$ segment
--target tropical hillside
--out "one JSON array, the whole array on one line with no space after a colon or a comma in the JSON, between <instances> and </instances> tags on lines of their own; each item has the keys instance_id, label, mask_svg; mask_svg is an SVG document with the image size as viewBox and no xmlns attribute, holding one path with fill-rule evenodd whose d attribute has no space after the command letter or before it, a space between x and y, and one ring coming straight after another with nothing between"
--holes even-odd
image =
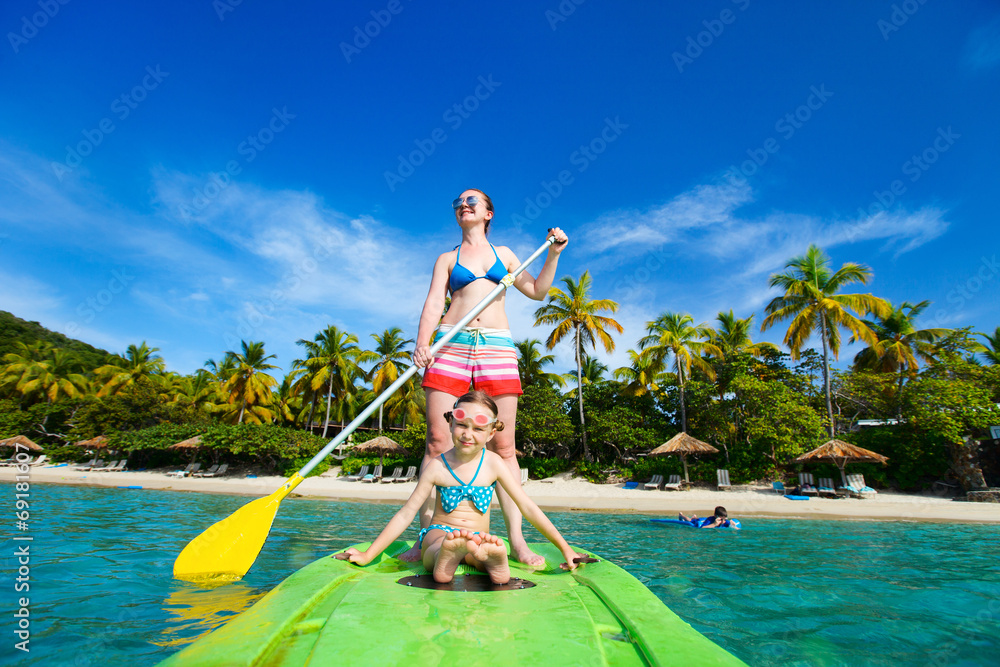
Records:
<instances>
[{"instance_id":1,"label":"tropical hillside","mask_svg":"<svg viewBox=\"0 0 1000 667\"><path fill-rule=\"evenodd\" d=\"M539 477L572 468L598 482L680 472L678 459L646 457L648 452L682 430L721 451L693 462L692 479L715 480L715 468L727 468L734 483L776 478L797 471L792 459L835 437L889 456L888 466L858 465L871 485L917 490L947 477L961 481L969 454L978 457L988 482L1000 485L996 447L977 448L976 440L989 439L989 427L1000 425L1000 328L987 333L925 325L929 301L892 303L863 290L873 277L869 268L851 262L835 268L822 250L813 246L768 280L779 292L761 313L719 312L714 321L697 323L690 314L665 309L641 331L626 331L615 318L619 304L593 293L590 275L563 278L536 312L536 331L517 343L524 394L520 403L516 436L523 464ZM171 465L188 455L166 447L200 434L202 453L216 461L243 462L286 473L296 470L408 368L413 343L399 327L360 335L331 326L297 342L302 352L285 377L278 377L264 341L242 341L239 349L225 350L188 376L169 371L158 349L138 341L121 354L109 354L3 312L0 324L0 438L23 434L40 443L55 460L80 459L86 451L73 443L103 435L136 466ZM423 396L417 375L381 407L354 438L360 442L387 431L410 451L409 457L385 460L387 464L418 463L424 443ZM561 342L570 343L577 359L573 368L556 369L552 349ZM629 366L610 369L599 358L626 343ZM782 346L752 340L754 335L773 328L783 336ZM844 342L856 343L853 359L839 359ZM365 459L348 457L344 471L355 471ZM810 468L833 477L836 469Z\"/></svg>"}]
</instances>

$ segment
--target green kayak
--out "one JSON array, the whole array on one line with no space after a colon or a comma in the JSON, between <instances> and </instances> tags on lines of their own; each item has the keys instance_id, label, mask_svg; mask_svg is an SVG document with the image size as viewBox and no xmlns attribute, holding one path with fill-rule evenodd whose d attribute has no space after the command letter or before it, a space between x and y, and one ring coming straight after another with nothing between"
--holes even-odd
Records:
<instances>
[{"instance_id":1,"label":"green kayak","mask_svg":"<svg viewBox=\"0 0 1000 667\"><path fill-rule=\"evenodd\" d=\"M622 569L601 558L569 572L559 569L562 554L549 543L530 545L547 559L548 570L533 570L512 562L512 581L499 587L469 566L461 565L453 583L437 589L421 564L403 562L393 557L410 547L412 542L397 541L365 568L327 556L295 572L243 614L161 663L165 666L273 666L464 665L691 665L741 665L745 664L709 640L672 612L645 586Z\"/></svg>"}]
</instances>

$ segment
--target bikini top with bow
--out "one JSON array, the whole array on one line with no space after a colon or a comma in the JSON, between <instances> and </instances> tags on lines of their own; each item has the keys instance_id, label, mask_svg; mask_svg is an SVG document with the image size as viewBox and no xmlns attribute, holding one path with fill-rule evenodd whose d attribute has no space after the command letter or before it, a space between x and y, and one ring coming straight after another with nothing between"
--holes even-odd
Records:
<instances>
[{"instance_id":1,"label":"bikini top with bow","mask_svg":"<svg viewBox=\"0 0 1000 667\"><path fill-rule=\"evenodd\" d=\"M496 482L488 486L474 486L473 483L477 477L485 457L485 448L475 474L467 485L454 473L443 454L441 455L441 459L452 476L459 484L459 486L436 486L443 510L449 514L456 509L460 502L466 499L471 500L478 511L484 514L488 511L491 503Z\"/></svg>"}]
</instances>

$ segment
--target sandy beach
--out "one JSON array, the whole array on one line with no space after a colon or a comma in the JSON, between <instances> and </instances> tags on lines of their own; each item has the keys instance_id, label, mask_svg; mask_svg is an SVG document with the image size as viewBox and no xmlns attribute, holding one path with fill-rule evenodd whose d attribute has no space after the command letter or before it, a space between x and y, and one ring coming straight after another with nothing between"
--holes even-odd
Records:
<instances>
[{"instance_id":1,"label":"sandy beach","mask_svg":"<svg viewBox=\"0 0 1000 667\"><path fill-rule=\"evenodd\" d=\"M813 497L806 501L793 501L776 494L766 486L736 486L728 492L696 487L683 491L625 489L620 485L594 484L566 473L546 480L528 480L524 489L543 510L673 515L679 512L709 514L716 505L724 505L733 517L772 517L814 519L939 521L956 521L974 523L1000 523L1000 504L960 502L930 494L906 494L884 491L869 499L829 499ZM188 492L234 494L256 497L269 495L283 483L285 478L276 476L247 477L245 473L219 478L177 478L165 476L169 469L121 472L90 472L73 470L71 466L30 468L31 482L105 487L131 487ZM403 504L417 483L353 483L337 477L335 468L321 476L309 478L297 487L292 497L325 498L348 501ZM0 468L0 480L14 482L15 468Z\"/></svg>"}]
</instances>

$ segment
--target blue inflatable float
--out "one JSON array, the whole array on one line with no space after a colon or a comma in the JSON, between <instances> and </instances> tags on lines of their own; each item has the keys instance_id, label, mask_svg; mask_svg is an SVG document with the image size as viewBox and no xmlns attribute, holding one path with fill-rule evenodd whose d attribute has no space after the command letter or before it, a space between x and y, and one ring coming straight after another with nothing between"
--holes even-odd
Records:
<instances>
[{"instance_id":1,"label":"blue inflatable float","mask_svg":"<svg viewBox=\"0 0 1000 667\"><path fill-rule=\"evenodd\" d=\"M651 519L651 522L666 524L677 525L696 528L701 528L714 520L714 517L706 517L689 520L671 519L663 519L657 518ZM740 521L736 519L726 519L720 527L721 528L741 529L741 525Z\"/></svg>"}]
</instances>

